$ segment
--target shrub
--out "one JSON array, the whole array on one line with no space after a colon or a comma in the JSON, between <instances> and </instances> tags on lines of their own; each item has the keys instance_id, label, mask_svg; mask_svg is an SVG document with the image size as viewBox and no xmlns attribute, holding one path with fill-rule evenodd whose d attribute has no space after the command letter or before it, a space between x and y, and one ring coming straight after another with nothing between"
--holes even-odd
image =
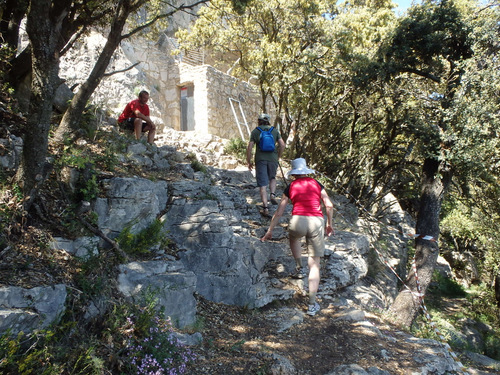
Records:
<instances>
[{"instance_id":1,"label":"shrub","mask_svg":"<svg viewBox=\"0 0 500 375\"><path fill-rule=\"evenodd\" d=\"M151 247L158 244L168 246L168 240L163 229L163 225L160 220L156 219L150 226L141 231L137 234L133 234L131 231L131 226L127 226L118 236L117 241L121 249L128 254L146 254L150 252Z\"/></svg>"},{"instance_id":2,"label":"shrub","mask_svg":"<svg viewBox=\"0 0 500 375\"><path fill-rule=\"evenodd\" d=\"M167 374L176 375L185 373L187 364L195 360L195 354L188 348L183 346L176 337L169 317L163 319L164 313L163 308L159 308L156 296L157 291L147 288L141 296L139 304L128 305L124 304L117 307L109 317L108 324L110 337L117 342L123 342L127 349L123 358L124 367L128 369L127 373L140 374Z\"/></svg>"},{"instance_id":3,"label":"shrub","mask_svg":"<svg viewBox=\"0 0 500 375\"><path fill-rule=\"evenodd\" d=\"M225 153L231 155L235 156L238 160L239 161L244 164L246 163L246 152L247 144L240 138L232 138L225 147L224 150Z\"/></svg>"},{"instance_id":4,"label":"shrub","mask_svg":"<svg viewBox=\"0 0 500 375\"><path fill-rule=\"evenodd\" d=\"M157 316L153 317L153 326L149 330L146 335L142 336L137 335L138 332L134 329L135 325L135 321L134 317L129 317L127 321L129 328L127 331L129 336L127 342L128 351L127 360L130 367L136 374L169 374L173 375L186 373L186 364L195 360L195 355L190 349L183 346L176 337L169 319L162 319Z\"/></svg>"},{"instance_id":5,"label":"shrub","mask_svg":"<svg viewBox=\"0 0 500 375\"><path fill-rule=\"evenodd\" d=\"M205 173L205 175L208 171L205 165L204 165L200 162L198 160L194 160L192 161L191 162L191 166L194 171L197 172L199 171Z\"/></svg>"}]
</instances>

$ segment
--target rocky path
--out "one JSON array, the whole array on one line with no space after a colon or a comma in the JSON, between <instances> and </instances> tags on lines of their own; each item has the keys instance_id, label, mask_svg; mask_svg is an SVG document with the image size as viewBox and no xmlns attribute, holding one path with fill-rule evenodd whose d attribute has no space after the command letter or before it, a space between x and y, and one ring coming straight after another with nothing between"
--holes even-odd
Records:
<instances>
[{"instance_id":1,"label":"rocky path","mask_svg":"<svg viewBox=\"0 0 500 375\"><path fill-rule=\"evenodd\" d=\"M416 338L389 325L380 315L367 312L366 305L381 306L384 299L383 292L363 282L361 274L355 277L360 280L354 287L347 281L356 270L363 269L362 256L369 247L363 237L350 232L354 221L346 222L344 217L349 217L349 208L341 214L342 220L337 219L337 236L327 246L319 295L322 310L316 317L310 317L305 314L306 305L307 281L290 279L282 258L267 262L265 271L276 289L295 297L282 300L273 295L275 302L253 310L202 300L198 300L199 314L205 322L201 332L204 338L200 348L200 358L190 370L192 374L342 374L415 374L494 374L500 371L500 364L488 362L487 356L482 362L463 355L457 360L452 357L448 349L440 342ZM198 160L211 167L210 174L211 181L205 180L206 187L210 182L215 189L204 192L216 194L219 199L233 195L232 202L244 199L239 208L245 207L244 212L232 226L239 234L257 239L266 231L269 220L258 213L260 197L252 174L234 160L221 152L224 143L211 137L193 140L190 135L172 132L164 142L186 152L195 154ZM273 241L286 247L286 218L283 225L275 231ZM277 192L282 192L285 186L284 178L279 178ZM345 203L341 197L336 197L338 207ZM351 250L356 242L357 255ZM351 287L342 289L342 282Z\"/></svg>"}]
</instances>

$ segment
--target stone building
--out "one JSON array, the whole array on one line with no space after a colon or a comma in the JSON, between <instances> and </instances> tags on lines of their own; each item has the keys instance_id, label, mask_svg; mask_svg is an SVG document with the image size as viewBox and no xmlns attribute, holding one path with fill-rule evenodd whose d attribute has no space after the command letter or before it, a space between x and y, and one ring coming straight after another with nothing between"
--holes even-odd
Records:
<instances>
[{"instance_id":1,"label":"stone building","mask_svg":"<svg viewBox=\"0 0 500 375\"><path fill-rule=\"evenodd\" d=\"M112 116L117 118L127 103L137 97L138 92L144 89L150 92L150 102L151 116L159 127L158 134L166 127L181 131L193 131L204 135L211 134L227 139L238 137L248 141L250 131L256 126L256 120L261 110L261 100L259 92L255 86L237 79L205 63L203 53L191 53L186 56L175 56L171 53L176 49L176 42L172 30L167 30L158 41L154 42L143 38L125 39L121 44L108 68L108 72L120 72L105 77L91 99L94 104L110 110ZM92 31L72 54L62 59L60 76L64 78L69 86L75 86L84 81L91 69L105 41L104 33Z\"/></svg>"}]
</instances>

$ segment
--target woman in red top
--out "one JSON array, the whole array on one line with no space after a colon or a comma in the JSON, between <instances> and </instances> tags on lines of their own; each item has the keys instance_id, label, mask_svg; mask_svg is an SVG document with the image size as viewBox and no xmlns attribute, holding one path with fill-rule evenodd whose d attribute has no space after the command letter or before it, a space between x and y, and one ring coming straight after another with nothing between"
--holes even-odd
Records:
<instances>
[{"instance_id":1,"label":"woman in red top","mask_svg":"<svg viewBox=\"0 0 500 375\"><path fill-rule=\"evenodd\" d=\"M293 204L292 215L289 225L289 238L291 251L296 263L296 269L292 277L302 278L306 275L302 267L301 246L301 238L305 237L308 250L308 258L309 274L308 278L309 292L309 305L307 313L313 316L319 311L320 307L316 300L316 295L319 287L320 275L320 259L324 254L325 245L324 240L325 230L327 236L333 235L332 221L333 205L323 186L316 180L306 175L316 172L307 167L305 159L299 158L292 161L292 169L288 174L295 178L285 190L277 210L273 216L268 230L260 241L265 241L272 238L272 232L282 216L289 201ZM324 218L321 206L322 202L325 207L327 216L327 223L325 228Z\"/></svg>"}]
</instances>

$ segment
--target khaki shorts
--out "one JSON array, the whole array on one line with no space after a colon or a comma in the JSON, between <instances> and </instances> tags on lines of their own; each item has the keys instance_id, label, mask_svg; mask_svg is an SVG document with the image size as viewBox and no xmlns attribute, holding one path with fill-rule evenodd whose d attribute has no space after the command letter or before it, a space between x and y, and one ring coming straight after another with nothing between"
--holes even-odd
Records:
<instances>
[{"instance_id":1,"label":"khaki shorts","mask_svg":"<svg viewBox=\"0 0 500 375\"><path fill-rule=\"evenodd\" d=\"M316 256L320 257L324 256L325 247L324 236L324 218L317 216L307 216L293 215L289 224L289 235L290 239L299 239L305 236L309 256Z\"/></svg>"}]
</instances>

